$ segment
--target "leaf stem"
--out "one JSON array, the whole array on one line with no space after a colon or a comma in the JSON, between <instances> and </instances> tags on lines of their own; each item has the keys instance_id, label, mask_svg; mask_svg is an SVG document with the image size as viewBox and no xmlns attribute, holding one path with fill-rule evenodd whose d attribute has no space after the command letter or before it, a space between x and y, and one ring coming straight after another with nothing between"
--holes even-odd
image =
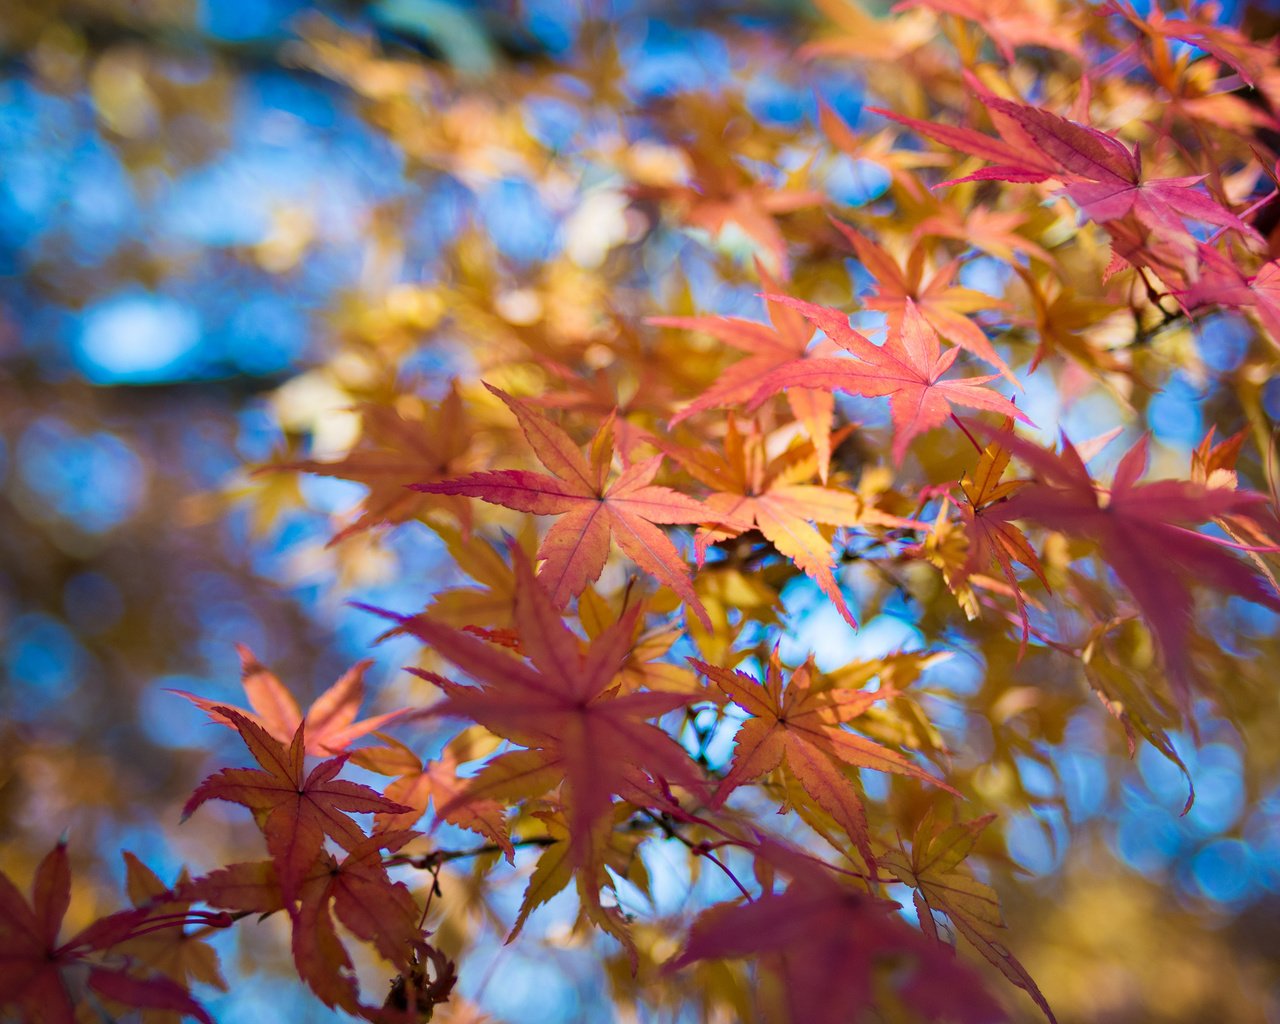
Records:
<instances>
[{"instance_id":1,"label":"leaf stem","mask_svg":"<svg viewBox=\"0 0 1280 1024\"><path fill-rule=\"evenodd\" d=\"M980 456L983 451L982 447L973 436L972 434L955 413L951 413L950 417L968 439Z\"/></svg>"}]
</instances>

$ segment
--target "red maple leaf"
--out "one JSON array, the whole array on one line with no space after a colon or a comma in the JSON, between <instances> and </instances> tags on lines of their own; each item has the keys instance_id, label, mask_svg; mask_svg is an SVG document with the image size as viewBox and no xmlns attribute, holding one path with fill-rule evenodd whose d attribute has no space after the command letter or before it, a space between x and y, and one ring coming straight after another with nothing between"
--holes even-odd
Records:
<instances>
[{"instance_id":1,"label":"red maple leaf","mask_svg":"<svg viewBox=\"0 0 1280 1024\"><path fill-rule=\"evenodd\" d=\"M739 905L720 905L703 912L694 924L683 952L669 966L674 970L698 960L756 958L779 975L790 1021L808 1024L846 1024L861 1017L870 1006L877 1005L879 968L893 962L899 998L924 1019L965 1024L987 1024L1008 1019L973 972L948 948L930 940L906 924L896 913L899 904L850 887L825 865L768 840L760 851L792 878L783 893L769 893Z\"/></svg>"},{"instance_id":2,"label":"red maple leaf","mask_svg":"<svg viewBox=\"0 0 1280 1024\"><path fill-rule=\"evenodd\" d=\"M175 888L175 898L188 902L200 902L227 910L261 915L265 916L285 909L286 903L282 893L275 864L270 859L261 861L233 863L207 874L180 884Z\"/></svg>"},{"instance_id":3,"label":"red maple leaf","mask_svg":"<svg viewBox=\"0 0 1280 1024\"><path fill-rule=\"evenodd\" d=\"M1132 215L1148 229L1180 239L1187 249L1195 244L1183 221L1191 220L1233 229L1248 237L1257 237L1252 228L1209 196L1193 188L1205 175L1142 180L1141 153L1109 134L1042 109L998 98L970 76L969 81L990 114L1001 138L995 139L970 129L930 123L876 108L867 109L906 125L944 145L991 161L993 165L945 184L974 180L998 180L1032 183L1055 179L1063 182L1065 193L1076 202L1085 217L1103 224Z\"/></svg>"},{"instance_id":4,"label":"red maple leaf","mask_svg":"<svg viewBox=\"0 0 1280 1024\"><path fill-rule=\"evenodd\" d=\"M641 604L636 604L596 636L584 652L522 552L513 544L511 550L516 572L516 624L525 661L496 646L425 616L407 617L369 608L396 621L478 682L480 686L465 686L431 675L447 696L431 710L436 715L467 718L527 749L501 754L486 765L457 800L526 799L563 785L562 800L568 811L572 862L577 866L589 865L600 824L611 824L615 794L641 806L668 806L660 780L702 791L704 780L682 747L648 720L697 700L697 694L647 691L618 695L618 677L630 654ZM453 806L448 803L437 811L448 818Z\"/></svg>"},{"instance_id":5,"label":"red maple leaf","mask_svg":"<svg viewBox=\"0 0 1280 1024\"><path fill-rule=\"evenodd\" d=\"M189 1016L208 1024L213 1021L180 984L162 976L139 978L130 973L126 967L95 965L88 957L121 945L149 922L147 909L126 910L100 919L61 944L57 940L70 902L71 888L70 870L65 844L59 843L42 861L36 871L30 903L4 873L0 873L0 1015L9 1020L6 1010L18 1012L18 1019L36 1024L76 1024L76 1002L64 984L63 971L73 966L88 965L87 986L101 997L134 1009L162 1010Z\"/></svg>"},{"instance_id":6,"label":"red maple leaf","mask_svg":"<svg viewBox=\"0 0 1280 1024\"><path fill-rule=\"evenodd\" d=\"M1249 567L1213 539L1191 529L1224 516L1240 513L1267 500L1262 494L1171 479L1139 484L1148 462L1148 437L1141 437L1120 460L1109 491L1094 483L1078 450L1064 437L1060 455L1011 434L1000 434L1000 443L1030 467L1036 479L1002 503L988 506L983 516L1008 521L1025 517L1053 530L1096 541L1101 555L1129 591L1163 651L1165 667L1186 709L1193 675L1186 638L1193 624L1192 583L1198 583L1280 610L1280 596L1270 590Z\"/></svg>"},{"instance_id":7,"label":"red maple leaf","mask_svg":"<svg viewBox=\"0 0 1280 1024\"><path fill-rule=\"evenodd\" d=\"M335 917L349 934L375 947L404 976L411 973L418 956L426 945L419 923L421 912L405 884L391 881L380 851L395 852L418 833L399 831L372 835L356 844L340 861L325 851L313 862L298 889L296 900L284 898L274 861L237 862L179 887L178 894L185 901L198 901L227 910L266 915L287 909L291 920L293 956L300 976L326 1005L374 1019L382 1016L377 1009L361 1004L351 958L335 927Z\"/></svg>"},{"instance_id":8,"label":"red maple leaf","mask_svg":"<svg viewBox=\"0 0 1280 1024\"><path fill-rule=\"evenodd\" d=\"M405 715L410 709L404 708L359 721L356 717L364 696L364 673L373 662L367 659L356 663L311 704L304 718L295 698L283 685L277 676L261 664L248 646L236 644L242 667L242 684L254 712L234 708L241 716L264 729L274 739L287 744L305 721L306 728L306 753L321 756L340 754L354 741ZM224 702L200 697L185 691L171 690L205 710L215 722L235 729L235 721L220 712Z\"/></svg>"},{"instance_id":9,"label":"red maple leaf","mask_svg":"<svg viewBox=\"0 0 1280 1024\"><path fill-rule=\"evenodd\" d=\"M417 835L412 832L379 833L354 846L341 861L324 851L300 886L298 906L291 910L294 960L301 976L328 1006L340 1006L359 1013L358 991L351 961L334 924L335 917L349 933L372 946L402 974L410 971L416 949L425 944L419 922L422 913L405 884L391 881L380 852L385 848L393 852Z\"/></svg>"},{"instance_id":10,"label":"red maple leaf","mask_svg":"<svg viewBox=\"0 0 1280 1024\"><path fill-rule=\"evenodd\" d=\"M232 722L261 769L225 769L203 781L183 808L183 820L209 799L238 803L252 810L279 873L281 888L287 901L296 898L302 882L322 853L325 835L333 839L346 850L353 850L367 839L365 833L346 812L403 814L412 809L383 797L369 787L335 778L347 761L347 756L331 757L304 774L305 724L300 723L288 749L271 737L266 730L234 709L220 706L217 711Z\"/></svg>"},{"instance_id":11,"label":"red maple leaf","mask_svg":"<svg viewBox=\"0 0 1280 1024\"><path fill-rule=\"evenodd\" d=\"M491 386L489 390L510 407L539 460L552 475L524 470L488 470L445 482L413 485L417 489L433 493L465 495L533 514L564 516L551 527L539 547L538 558L546 560L540 573L556 606L562 608L601 574L608 555L611 536L633 561L678 594L710 629L710 621L693 588L687 566L672 541L654 524L691 524L717 521L718 516L697 500L652 483L664 458L660 455L630 465L606 486L612 458L612 421L605 421L590 446L591 461L585 460L568 433L527 404Z\"/></svg>"},{"instance_id":12,"label":"red maple leaf","mask_svg":"<svg viewBox=\"0 0 1280 1024\"><path fill-rule=\"evenodd\" d=\"M1280 347L1280 261L1267 262L1252 276L1248 275L1233 261L1213 247L1201 245L1199 249L1200 261L1198 279L1188 288L1178 293L1180 299L1188 309L1194 310L1207 305L1217 305L1232 309L1251 309L1262 323L1273 346Z\"/></svg>"},{"instance_id":13,"label":"red maple leaf","mask_svg":"<svg viewBox=\"0 0 1280 1024\"><path fill-rule=\"evenodd\" d=\"M996 375L944 381L940 379L954 362L960 350L953 348L942 354L936 331L925 321L912 300L905 300L901 329L889 331L885 345L878 346L852 327L843 312L784 296L769 297L796 309L858 360L827 358L798 360L769 374L760 384L750 404L757 405L784 388L799 387L829 391L841 390L869 397L889 396L895 434L892 450L895 461L900 463L912 438L942 424L951 413L951 403L999 413L1030 423L1029 419L1007 399L983 387Z\"/></svg>"}]
</instances>

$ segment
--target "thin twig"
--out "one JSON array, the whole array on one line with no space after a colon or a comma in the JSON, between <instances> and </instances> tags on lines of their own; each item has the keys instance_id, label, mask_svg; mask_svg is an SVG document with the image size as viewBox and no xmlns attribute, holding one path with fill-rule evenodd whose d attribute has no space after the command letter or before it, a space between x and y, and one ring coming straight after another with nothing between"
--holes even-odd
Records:
<instances>
[{"instance_id":1,"label":"thin twig","mask_svg":"<svg viewBox=\"0 0 1280 1024\"><path fill-rule=\"evenodd\" d=\"M385 866L410 866L420 870L435 871L447 863L493 853L505 852L503 847L495 843L487 843L472 848L459 850L437 850L418 856L399 854L385 858L383 862ZM512 840L511 846L515 848L536 847L547 847L561 841L549 836L539 836Z\"/></svg>"},{"instance_id":2,"label":"thin twig","mask_svg":"<svg viewBox=\"0 0 1280 1024\"><path fill-rule=\"evenodd\" d=\"M677 830L673 822L664 815L658 815L645 808L640 808L640 813L657 825L667 837L679 841L695 854L711 861L728 877L748 901L753 901L753 896L728 866L714 854L709 844L694 842Z\"/></svg>"}]
</instances>

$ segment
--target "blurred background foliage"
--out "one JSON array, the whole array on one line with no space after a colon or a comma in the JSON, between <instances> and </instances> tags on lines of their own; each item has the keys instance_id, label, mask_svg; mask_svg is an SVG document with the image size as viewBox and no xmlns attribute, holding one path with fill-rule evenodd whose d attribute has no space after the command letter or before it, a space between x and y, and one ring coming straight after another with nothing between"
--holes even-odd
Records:
<instances>
[{"instance_id":1,"label":"blurred background foliage","mask_svg":"<svg viewBox=\"0 0 1280 1024\"><path fill-rule=\"evenodd\" d=\"M823 30L820 13L799 0L490 0L386 0L372 4L277 0L0 0L0 824L0 867L21 879L64 830L87 880L72 916L115 904L123 869L115 850L133 849L170 881L181 865L219 863L243 835L212 813L177 830L178 810L210 755L233 741L166 688L238 698L237 642L248 644L304 699L368 651L381 626L343 604L352 598L407 609L464 580L439 539L420 526L326 545L364 491L348 480L245 468L343 456L360 437L360 402L392 403L412 417L414 396L443 397L453 374L555 379L565 366L594 368L600 387L560 393L580 410L656 401L646 379L612 380L611 352L643 312L754 311L747 256L780 257L750 208L724 220L715 197L820 188L844 205L867 204L890 186L878 154L818 156L816 94L856 125L863 85L840 61L796 62L794 50ZM1014 869L999 879L1018 952L1064 1021L1280 1022L1280 813L1275 726L1276 620L1257 607L1233 604L1211 631L1230 653L1240 720L1207 722L1200 748L1177 736L1199 797L1183 819L1184 781L1148 746L1134 761L1097 707L1053 706L1055 664L1034 652L987 701L993 721L1030 717L998 751L987 723L951 722L971 740L964 757L1016 811L1004 825ZM456 1021L475 1005L508 1022L603 1020L612 995L592 953L551 925L540 950L480 945L466 959ZM1159 441L1180 459L1214 419L1214 375L1240 365L1242 326L1222 317L1170 341L1196 355L1144 408ZM269 922L220 941L231 992L207 1001L222 1021L322 1019L310 998L271 982L292 970ZM863 657L918 643L929 627L887 599L861 636ZM373 650L377 707L394 707L418 692L399 667L414 651L393 641ZM784 594L801 643L822 648L832 624L801 587ZM459 905L483 903L478 882L459 872L445 885ZM1275 15L1258 4L1226 7L1266 37ZM980 667L959 665L946 679L957 693L982 687ZM1280 390L1257 381L1260 416L1280 417ZM474 427L480 444L504 444L496 416ZM820 225L822 214L796 202L795 223ZM675 206L693 231L672 230L660 216ZM735 164L707 142L718 137L747 159ZM510 366L511 339L537 356ZM1036 736L1063 737L1050 758Z\"/></svg>"}]
</instances>

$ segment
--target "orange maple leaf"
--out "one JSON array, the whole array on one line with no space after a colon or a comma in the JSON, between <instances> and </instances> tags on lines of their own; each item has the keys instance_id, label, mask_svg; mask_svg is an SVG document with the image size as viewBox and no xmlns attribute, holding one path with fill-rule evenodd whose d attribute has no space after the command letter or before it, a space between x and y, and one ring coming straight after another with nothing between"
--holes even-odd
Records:
<instances>
[{"instance_id":1,"label":"orange maple leaf","mask_svg":"<svg viewBox=\"0 0 1280 1024\"><path fill-rule=\"evenodd\" d=\"M617 907L604 907L590 887L592 875L579 869L573 860L571 834L562 811L539 810L531 815L545 826L548 843L531 874L516 918L506 941L511 942L519 935L532 912L565 889L576 876L582 910L586 918L617 938L626 946L630 944L623 915ZM616 827L632 815L631 807L619 803L613 816L611 829L601 836L599 850L595 852L601 862L620 878L627 879L648 896L648 878L643 859L637 853L637 847L643 840L646 833Z\"/></svg>"},{"instance_id":2,"label":"orange maple leaf","mask_svg":"<svg viewBox=\"0 0 1280 1024\"><path fill-rule=\"evenodd\" d=\"M946 155L894 147L893 133L887 128L869 136L856 131L829 105L819 97L818 102L819 126L831 144L852 160L869 162L878 166L889 175L894 185L916 202L928 202L928 191L914 171L922 167L939 166L946 160Z\"/></svg>"},{"instance_id":3,"label":"orange maple leaf","mask_svg":"<svg viewBox=\"0 0 1280 1024\"><path fill-rule=\"evenodd\" d=\"M306 726L306 754L326 756L342 753L356 740L400 718L411 710L404 708L356 722L356 717L364 695L363 675L373 662L367 659L356 663L311 704L304 719L296 700L273 673L261 664L248 646L237 644L242 666L242 684L253 710L233 709L241 716L262 728L269 736L283 743L289 743L304 721ZM170 690L200 707L217 723L236 729L235 720L222 713L224 702L200 697L185 691Z\"/></svg>"},{"instance_id":4,"label":"orange maple leaf","mask_svg":"<svg viewBox=\"0 0 1280 1024\"><path fill-rule=\"evenodd\" d=\"M747 357L731 365L714 384L673 417L670 422L672 428L695 413L744 403L752 397L764 375L805 356L813 336L813 329L798 312L779 302L767 300L766 304L770 320L767 324L736 317L714 316L649 318L646 322L658 326L701 332L746 353ZM787 391L787 398L796 420L803 424L817 452L819 477L826 482L831 455L831 424L834 408L833 396L828 392L803 389ZM762 286L771 294L779 291L778 283L757 260L757 270Z\"/></svg>"},{"instance_id":5,"label":"orange maple leaf","mask_svg":"<svg viewBox=\"0 0 1280 1024\"><path fill-rule=\"evenodd\" d=\"M1059 265L1052 254L1036 243L1019 234L1016 230L1031 218L1028 214L1014 210L995 210L985 206L978 206L962 210L949 203L938 203L938 212L920 221L912 234L916 237L935 237L952 239L981 250L1009 264L1018 263L1017 253L1022 253L1056 269Z\"/></svg>"},{"instance_id":6,"label":"orange maple leaf","mask_svg":"<svg viewBox=\"0 0 1280 1024\"><path fill-rule=\"evenodd\" d=\"M754 424L751 434L742 435L731 415L724 441L724 454L708 449L690 450L670 447L668 451L695 478L714 489L705 504L731 521L736 519L759 530L780 554L790 559L821 588L850 626L857 625L832 571L833 554L830 540L810 523L847 527L868 526L920 527L924 524L891 516L868 507L856 493L809 483L815 470L813 449L808 445L793 448L770 460L765 455L765 439ZM699 565L708 545L741 535L743 527L718 527L700 529L697 541Z\"/></svg>"},{"instance_id":7,"label":"orange maple leaf","mask_svg":"<svg viewBox=\"0 0 1280 1024\"><path fill-rule=\"evenodd\" d=\"M433 802L438 820L479 833L504 850L509 862L515 855L508 835L505 805L493 800L457 799L466 791L470 780L458 777L457 767L491 754L499 742L476 727L465 731L448 743L438 758L424 763L406 746L388 737L382 737L387 746L362 749L351 757L356 765L379 774L398 776L383 792L386 797L410 807L412 811L402 814L379 814L374 820L378 831L413 827Z\"/></svg>"},{"instance_id":8,"label":"orange maple leaf","mask_svg":"<svg viewBox=\"0 0 1280 1024\"><path fill-rule=\"evenodd\" d=\"M1077 10L1064 11L1056 4L1033 3L1028 0L907 0L896 5L895 9L926 8L973 22L991 39L1008 63L1015 63L1015 48L1019 46L1034 46L1057 50L1079 59L1084 57L1079 39L1082 31Z\"/></svg>"},{"instance_id":9,"label":"orange maple leaf","mask_svg":"<svg viewBox=\"0 0 1280 1024\"><path fill-rule=\"evenodd\" d=\"M368 487L358 518L330 538L330 545L376 525L401 523L418 518L433 507L443 508L457 517L466 532L470 524L467 503L444 497L429 497L405 489L407 482L444 479L464 469L472 435L456 382L440 403L411 406L407 417L397 407L370 402L359 406L363 431L358 446L336 461L308 460L265 468L259 472L292 470L352 481Z\"/></svg>"},{"instance_id":10,"label":"orange maple leaf","mask_svg":"<svg viewBox=\"0 0 1280 1024\"><path fill-rule=\"evenodd\" d=\"M1055 1017L1035 982L1017 959L998 939L998 932L1006 927L996 892L959 867L984 830L995 818L994 814L969 822L944 827L927 814L916 829L909 854L894 850L882 857L880 865L914 890L913 900L922 931L942 948L951 949L940 937L933 915L934 911L944 912L961 935L969 942L1013 984L1027 992L1051 1024L1056 1024Z\"/></svg>"},{"instance_id":11,"label":"orange maple leaf","mask_svg":"<svg viewBox=\"0 0 1280 1024\"><path fill-rule=\"evenodd\" d=\"M644 630L644 613L653 603L653 598L640 598L641 613L633 617L634 629L632 644L618 674L618 693L625 694L640 690L683 692L701 692L702 685L692 671L683 664L667 660L670 649L684 636L684 630L669 621ZM636 600L633 587L623 593L620 606L616 608L589 586L583 593L577 608L578 618L589 641L593 641L626 615L631 602Z\"/></svg>"},{"instance_id":12,"label":"orange maple leaf","mask_svg":"<svg viewBox=\"0 0 1280 1024\"><path fill-rule=\"evenodd\" d=\"M860 300L865 307L885 313L891 332L902 332L909 305L938 333L976 356L997 367L1006 378L1017 383L1006 363L995 351L985 333L966 314L1003 305L1000 300L973 289L953 284L961 262L954 260L934 273L926 283L924 278L926 247L918 243L909 254L905 270L880 246L840 221L832 222L854 249L860 262L880 285L876 296Z\"/></svg>"},{"instance_id":13,"label":"orange maple leaf","mask_svg":"<svg viewBox=\"0 0 1280 1024\"><path fill-rule=\"evenodd\" d=\"M201 936L208 928L187 931L187 917L193 900L177 898L169 887L132 853L125 851L123 855L126 867L126 888L133 906L146 911L145 921L138 934L115 947L115 951L134 959L138 965L154 970L188 989L195 980L226 992L227 984L220 971L217 953ZM162 1020L177 1021L180 1016L177 1012L163 1015L147 1015L147 1024ZM185 870L173 888L180 888L188 883Z\"/></svg>"},{"instance_id":14,"label":"orange maple leaf","mask_svg":"<svg viewBox=\"0 0 1280 1024\"><path fill-rule=\"evenodd\" d=\"M714 804L719 806L734 789L784 765L796 778L806 793L848 833L869 866L875 863L863 803L847 772L849 768L865 768L904 775L956 792L953 788L910 761L903 755L846 729L845 725L862 714L874 703L894 696L897 691L883 686L875 692L838 689L832 681L819 675L811 658L794 671L784 687L779 651L774 648L763 684L742 672L732 671L691 659L691 664L716 684L727 697L752 716L737 732L735 757L716 794Z\"/></svg>"},{"instance_id":15,"label":"orange maple leaf","mask_svg":"<svg viewBox=\"0 0 1280 1024\"><path fill-rule=\"evenodd\" d=\"M1024 486L1025 481L1002 480L1011 458L1010 452L996 439L984 449L973 472L966 475L958 484L966 500L959 507L969 542L969 549L963 572L964 579L983 570L993 561L999 566L1014 596L1022 625L1022 645L1026 644L1030 629L1026 598L1013 568L1015 561L1030 569L1048 590L1049 585L1035 550L1020 529L999 514L998 506L1012 497ZM1013 424L1009 421L1005 430L1011 433Z\"/></svg>"},{"instance_id":16,"label":"orange maple leaf","mask_svg":"<svg viewBox=\"0 0 1280 1024\"><path fill-rule=\"evenodd\" d=\"M691 182L661 186L635 185L628 190L634 198L670 201L685 224L706 231L714 240L728 224L734 224L758 245L774 271L787 278L790 272L786 240L775 218L779 215L822 205L826 198L818 191L790 188L776 188L768 182L755 180L748 171L727 155L723 146L692 142L685 146L692 167Z\"/></svg>"}]
</instances>

